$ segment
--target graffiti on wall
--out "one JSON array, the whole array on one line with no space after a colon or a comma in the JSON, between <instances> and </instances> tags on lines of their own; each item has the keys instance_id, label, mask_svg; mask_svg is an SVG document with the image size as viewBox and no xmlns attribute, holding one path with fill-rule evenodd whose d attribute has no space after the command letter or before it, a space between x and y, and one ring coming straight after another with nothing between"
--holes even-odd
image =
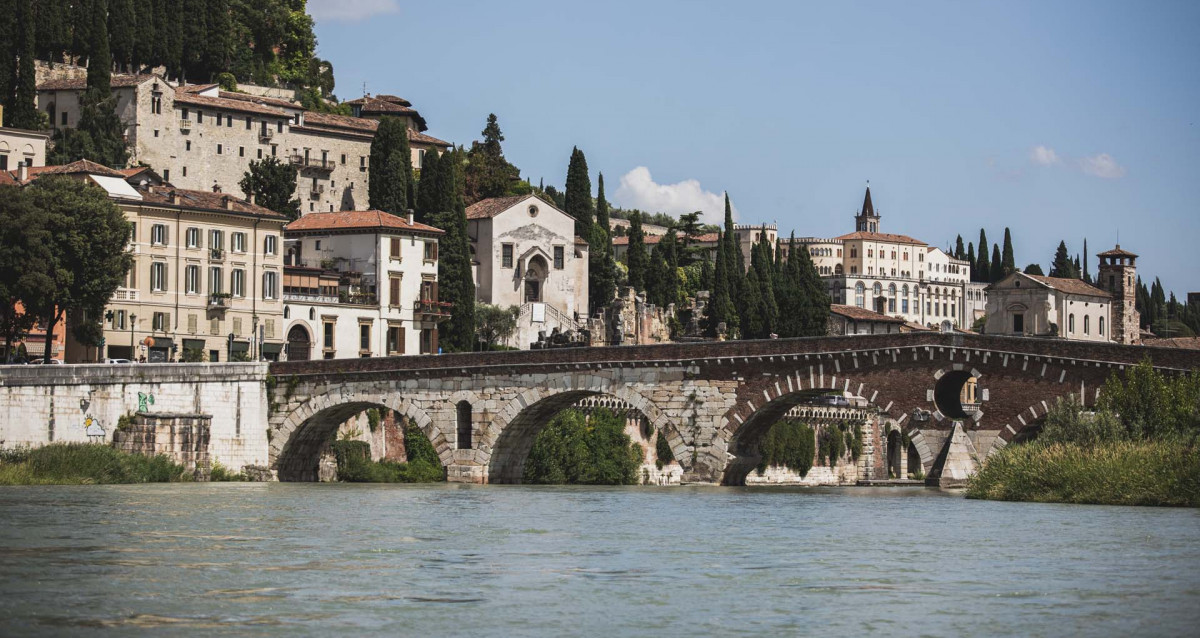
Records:
<instances>
[{"instance_id":1,"label":"graffiti on wall","mask_svg":"<svg viewBox=\"0 0 1200 638\"><path fill-rule=\"evenodd\" d=\"M153 394L138 392L138 405L137 412L149 412L149 406L154 405L155 399Z\"/></svg>"}]
</instances>

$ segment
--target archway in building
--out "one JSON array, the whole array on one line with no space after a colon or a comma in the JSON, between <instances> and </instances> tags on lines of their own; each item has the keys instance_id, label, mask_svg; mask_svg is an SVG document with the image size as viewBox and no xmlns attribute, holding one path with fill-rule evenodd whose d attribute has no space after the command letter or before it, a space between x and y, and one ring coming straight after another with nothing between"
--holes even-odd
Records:
<instances>
[{"instance_id":1,"label":"archway in building","mask_svg":"<svg viewBox=\"0 0 1200 638\"><path fill-rule=\"evenodd\" d=\"M963 397L968 394L973 395L977 386L970 372L965 370L952 370L946 372L937 380L934 390L935 403L939 411L948 418L955 420L961 420L969 417L968 408L964 406Z\"/></svg>"},{"instance_id":2,"label":"archway in building","mask_svg":"<svg viewBox=\"0 0 1200 638\"><path fill-rule=\"evenodd\" d=\"M893 479L906 478L902 471L901 460L903 447L902 434L897 430L894 429L888 432L886 443L886 453L888 478Z\"/></svg>"},{"instance_id":3,"label":"archway in building","mask_svg":"<svg viewBox=\"0 0 1200 638\"><path fill-rule=\"evenodd\" d=\"M905 478L909 478L918 476L922 476L924 472L919 452L914 444L911 441L908 446L906 468L907 472Z\"/></svg>"},{"instance_id":4,"label":"archway in building","mask_svg":"<svg viewBox=\"0 0 1200 638\"><path fill-rule=\"evenodd\" d=\"M549 271L546 259L540 255L535 255L528 260L524 282L524 290L523 301L527 303L534 302L541 302L543 298L543 287Z\"/></svg>"},{"instance_id":5,"label":"archway in building","mask_svg":"<svg viewBox=\"0 0 1200 638\"><path fill-rule=\"evenodd\" d=\"M309 360L311 356L311 339L307 329L302 324L296 324L288 331L288 359L294 361Z\"/></svg>"}]
</instances>

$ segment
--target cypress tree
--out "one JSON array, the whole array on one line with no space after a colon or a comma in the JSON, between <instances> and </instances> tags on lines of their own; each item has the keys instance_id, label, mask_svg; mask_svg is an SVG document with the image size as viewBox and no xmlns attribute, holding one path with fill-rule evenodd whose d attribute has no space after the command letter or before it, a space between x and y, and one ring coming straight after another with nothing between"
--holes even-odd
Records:
<instances>
[{"instance_id":1,"label":"cypress tree","mask_svg":"<svg viewBox=\"0 0 1200 638\"><path fill-rule=\"evenodd\" d=\"M66 0L41 0L35 4L37 40L36 54L44 59L54 61L61 61L64 53L70 46L70 36L68 16L69 4Z\"/></svg>"},{"instance_id":2,"label":"cypress tree","mask_svg":"<svg viewBox=\"0 0 1200 638\"><path fill-rule=\"evenodd\" d=\"M676 263L676 237L672 227L651 252L650 261L651 265L650 276L646 278L647 294L647 301L663 308L678 301L679 293L679 279Z\"/></svg>"},{"instance_id":3,"label":"cypress tree","mask_svg":"<svg viewBox=\"0 0 1200 638\"><path fill-rule=\"evenodd\" d=\"M110 0L107 21L107 25L111 47L112 58L116 61L120 68L128 68L133 62L136 38L134 33L135 25L141 21L136 18L134 11L133 0ZM149 15L144 19L150 19Z\"/></svg>"},{"instance_id":4,"label":"cypress tree","mask_svg":"<svg viewBox=\"0 0 1200 638\"><path fill-rule=\"evenodd\" d=\"M1072 278L1073 265L1068 252L1065 242L1061 240L1051 264L1049 276L1059 278Z\"/></svg>"},{"instance_id":5,"label":"cypress tree","mask_svg":"<svg viewBox=\"0 0 1200 638\"><path fill-rule=\"evenodd\" d=\"M1092 283L1089 270L1089 260L1087 240L1085 237L1083 245L1083 260L1082 277L1085 282Z\"/></svg>"},{"instance_id":6,"label":"cypress tree","mask_svg":"<svg viewBox=\"0 0 1200 638\"><path fill-rule=\"evenodd\" d=\"M774 259L765 225L760 232L760 240L753 244L751 269L757 271L758 277L760 313L762 322L762 331L758 337L765 338L775 331L776 324L778 317L778 307L774 292Z\"/></svg>"},{"instance_id":7,"label":"cypress tree","mask_svg":"<svg viewBox=\"0 0 1200 638\"><path fill-rule=\"evenodd\" d=\"M825 282L820 277L808 251L799 246L793 254L794 264L789 264L791 271L791 277L802 298L800 309L801 320L800 333L792 336L822 336L826 334L831 301Z\"/></svg>"},{"instance_id":8,"label":"cypress tree","mask_svg":"<svg viewBox=\"0 0 1200 638\"><path fill-rule=\"evenodd\" d=\"M956 239L956 243L954 253L955 258L961 260L966 259L966 253L964 249L964 244L962 236L958 235Z\"/></svg>"},{"instance_id":9,"label":"cypress tree","mask_svg":"<svg viewBox=\"0 0 1200 638\"><path fill-rule=\"evenodd\" d=\"M416 221L425 223L443 208L440 204L441 196L445 189L441 181L439 153L431 148L424 156L423 166L420 171L420 180L416 192L416 199L414 209L414 216Z\"/></svg>"},{"instance_id":10,"label":"cypress tree","mask_svg":"<svg viewBox=\"0 0 1200 638\"><path fill-rule=\"evenodd\" d=\"M1002 278L1016 271L1014 253L1009 227L1005 227L1005 231L1003 247L1001 271Z\"/></svg>"},{"instance_id":11,"label":"cypress tree","mask_svg":"<svg viewBox=\"0 0 1200 638\"><path fill-rule=\"evenodd\" d=\"M975 281L980 282L987 282L990 280L991 266L988 257L990 247L987 241L985 230L981 229L978 250L977 264Z\"/></svg>"},{"instance_id":12,"label":"cypress tree","mask_svg":"<svg viewBox=\"0 0 1200 638\"><path fill-rule=\"evenodd\" d=\"M969 241L966 256L966 258L969 263L969 272L970 280L974 282L978 281L977 274L977 266L974 247L973 243Z\"/></svg>"},{"instance_id":13,"label":"cypress tree","mask_svg":"<svg viewBox=\"0 0 1200 638\"><path fill-rule=\"evenodd\" d=\"M1081 278L1081 263L1078 254L1074 258L1072 274L1073 278Z\"/></svg>"},{"instance_id":14,"label":"cypress tree","mask_svg":"<svg viewBox=\"0 0 1200 638\"><path fill-rule=\"evenodd\" d=\"M740 315L740 327L742 338L751 339L757 339L764 338L769 330L768 321L766 316L762 285L758 270L752 267L747 273L739 291L737 308Z\"/></svg>"},{"instance_id":15,"label":"cypress tree","mask_svg":"<svg viewBox=\"0 0 1200 638\"><path fill-rule=\"evenodd\" d=\"M730 260L727 256L728 246L721 231L718 231L718 246L716 263L712 279L712 293L706 310L707 324L707 331L709 335L715 337L719 335L718 331L721 324L725 324L727 337L736 338L738 317L734 302L727 270L730 266Z\"/></svg>"},{"instance_id":16,"label":"cypress tree","mask_svg":"<svg viewBox=\"0 0 1200 638\"><path fill-rule=\"evenodd\" d=\"M992 255L990 265L990 271L988 281L993 283L998 281L1003 278L1003 262L1000 251L1000 245L996 244L992 246Z\"/></svg>"},{"instance_id":17,"label":"cypress tree","mask_svg":"<svg viewBox=\"0 0 1200 638\"><path fill-rule=\"evenodd\" d=\"M726 275L731 296L736 299L746 272L743 256L737 238L737 234L734 227L729 196L726 191L725 198L724 233L722 239L725 247Z\"/></svg>"},{"instance_id":18,"label":"cypress tree","mask_svg":"<svg viewBox=\"0 0 1200 638\"><path fill-rule=\"evenodd\" d=\"M601 172L598 176L598 192L596 200L596 222L593 226L592 235L589 239L589 306L592 311L608 305L615 295L616 271L610 232L609 207L605 196L603 176Z\"/></svg>"},{"instance_id":19,"label":"cypress tree","mask_svg":"<svg viewBox=\"0 0 1200 638\"><path fill-rule=\"evenodd\" d=\"M16 11L0 11L0 66L0 102L5 108L7 118L13 104L15 87L18 77L18 62L19 56L16 46ZM12 125L6 121L0 123L0 125Z\"/></svg>"},{"instance_id":20,"label":"cypress tree","mask_svg":"<svg viewBox=\"0 0 1200 638\"><path fill-rule=\"evenodd\" d=\"M634 211L630 216L629 239L627 261L629 286L633 287L638 293L645 290L645 282L648 259L644 244L644 233L642 229L641 216L640 212Z\"/></svg>"},{"instance_id":21,"label":"cypress tree","mask_svg":"<svg viewBox=\"0 0 1200 638\"><path fill-rule=\"evenodd\" d=\"M40 119L36 106L35 41L35 14L31 0L17 0L17 9L14 22L16 33L14 53L20 56L16 62L16 75L10 75L13 93L11 101L6 105L5 117L6 125L16 128L39 129Z\"/></svg>"},{"instance_id":22,"label":"cypress tree","mask_svg":"<svg viewBox=\"0 0 1200 638\"><path fill-rule=\"evenodd\" d=\"M472 277L470 247L461 172L461 161L456 156L462 151L452 151L439 162L441 178L439 182L443 189L441 200L449 203L448 210L441 211L432 218L433 225L445 231L439 243L438 278L439 300L451 303L450 318L439 325L439 343L448 352L467 352L473 350L475 343L475 306L476 294Z\"/></svg>"},{"instance_id":23,"label":"cypress tree","mask_svg":"<svg viewBox=\"0 0 1200 638\"><path fill-rule=\"evenodd\" d=\"M165 4L160 0L135 0L135 15L139 17L135 22L134 46L132 56L132 60L135 72L139 71L143 65L156 59L155 54L155 49L158 39L157 35L159 14L158 5Z\"/></svg>"},{"instance_id":24,"label":"cypress tree","mask_svg":"<svg viewBox=\"0 0 1200 638\"><path fill-rule=\"evenodd\" d=\"M87 69L87 84L89 91L98 91L98 97L102 99L108 97L111 92L111 79L112 59L109 46L109 39L107 27L107 14L108 4L107 0L92 0L92 7L91 40L89 46L89 55Z\"/></svg>"},{"instance_id":25,"label":"cypress tree","mask_svg":"<svg viewBox=\"0 0 1200 638\"><path fill-rule=\"evenodd\" d=\"M569 163L565 186L564 210L575 219L575 235L586 238L592 236L591 230L593 223L593 202L591 196L591 186L586 159L583 152L576 147L573 147Z\"/></svg>"},{"instance_id":26,"label":"cypress tree","mask_svg":"<svg viewBox=\"0 0 1200 638\"><path fill-rule=\"evenodd\" d=\"M369 203L372 208L399 215L403 215L409 206L408 196L411 177L411 157L407 134L407 127L402 119L386 116L381 119L371 145L368 190Z\"/></svg>"}]
</instances>

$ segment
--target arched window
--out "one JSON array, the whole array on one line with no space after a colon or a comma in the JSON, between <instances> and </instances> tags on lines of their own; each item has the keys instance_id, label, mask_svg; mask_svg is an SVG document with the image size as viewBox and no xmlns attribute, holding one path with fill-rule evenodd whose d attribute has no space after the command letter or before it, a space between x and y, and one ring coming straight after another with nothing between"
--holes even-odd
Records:
<instances>
[{"instance_id":1,"label":"arched window","mask_svg":"<svg viewBox=\"0 0 1200 638\"><path fill-rule=\"evenodd\" d=\"M1098 333L1101 337L1105 335L1105 324L1104 317L1100 317L1098 323Z\"/></svg>"},{"instance_id":2,"label":"arched window","mask_svg":"<svg viewBox=\"0 0 1200 638\"><path fill-rule=\"evenodd\" d=\"M857 282L855 289L855 305L859 307L865 307L865 302L864 298L865 288L862 282Z\"/></svg>"},{"instance_id":3,"label":"arched window","mask_svg":"<svg viewBox=\"0 0 1200 638\"><path fill-rule=\"evenodd\" d=\"M873 288L873 294L878 297L882 295L882 287L880 283L876 282Z\"/></svg>"},{"instance_id":4,"label":"arched window","mask_svg":"<svg viewBox=\"0 0 1200 638\"><path fill-rule=\"evenodd\" d=\"M457 434L457 449L472 449L472 436L471 405L465 400L457 403L456 408Z\"/></svg>"},{"instance_id":5,"label":"arched window","mask_svg":"<svg viewBox=\"0 0 1200 638\"><path fill-rule=\"evenodd\" d=\"M285 305L284 310L284 318L286 319L290 318L290 307Z\"/></svg>"},{"instance_id":6,"label":"arched window","mask_svg":"<svg viewBox=\"0 0 1200 638\"><path fill-rule=\"evenodd\" d=\"M1083 332L1086 336L1090 334L1090 316L1085 315L1083 319Z\"/></svg>"},{"instance_id":7,"label":"arched window","mask_svg":"<svg viewBox=\"0 0 1200 638\"><path fill-rule=\"evenodd\" d=\"M910 292L909 288L907 284L905 284L902 289L901 306L901 312L907 314L909 311L909 298Z\"/></svg>"},{"instance_id":8,"label":"arched window","mask_svg":"<svg viewBox=\"0 0 1200 638\"><path fill-rule=\"evenodd\" d=\"M315 320L315 308L310 308L309 315L309 320Z\"/></svg>"},{"instance_id":9,"label":"arched window","mask_svg":"<svg viewBox=\"0 0 1200 638\"><path fill-rule=\"evenodd\" d=\"M1074 314L1070 314L1068 324L1068 333L1075 333L1075 318Z\"/></svg>"},{"instance_id":10,"label":"arched window","mask_svg":"<svg viewBox=\"0 0 1200 638\"><path fill-rule=\"evenodd\" d=\"M888 312L896 312L896 297L897 289L895 284L890 284L888 291Z\"/></svg>"}]
</instances>

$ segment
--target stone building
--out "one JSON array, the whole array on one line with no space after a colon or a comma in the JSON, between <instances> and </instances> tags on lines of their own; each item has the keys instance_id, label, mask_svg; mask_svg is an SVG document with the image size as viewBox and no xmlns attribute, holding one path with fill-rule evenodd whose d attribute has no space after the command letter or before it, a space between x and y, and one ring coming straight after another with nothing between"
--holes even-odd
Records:
<instances>
[{"instance_id":1,"label":"stone building","mask_svg":"<svg viewBox=\"0 0 1200 638\"><path fill-rule=\"evenodd\" d=\"M615 298L588 321L590 344L594 346L613 345L644 345L669 342L671 338L670 319L675 316L674 305L663 308L646 302L644 294L639 296L631 286L618 289Z\"/></svg>"},{"instance_id":2,"label":"stone building","mask_svg":"<svg viewBox=\"0 0 1200 638\"><path fill-rule=\"evenodd\" d=\"M16 170L19 166L38 167L45 165L47 145L49 140L49 134L39 131L33 131L0 126L0 171ZM3 117L3 108L0 106L0 122Z\"/></svg>"},{"instance_id":3,"label":"stone building","mask_svg":"<svg viewBox=\"0 0 1200 638\"><path fill-rule=\"evenodd\" d=\"M588 243L574 234L574 218L534 194L486 199L467 207L468 232L474 257L473 272L478 302L507 307L520 307L517 329L507 345L524 348L537 341L540 331L548 335L555 329L564 332L586 328L588 315Z\"/></svg>"},{"instance_id":4,"label":"stone building","mask_svg":"<svg viewBox=\"0 0 1200 638\"><path fill-rule=\"evenodd\" d=\"M864 308L839 304L832 304L830 308L830 316L827 328L827 335L887 334L905 332L906 323L903 319L871 311Z\"/></svg>"},{"instance_id":5,"label":"stone building","mask_svg":"<svg viewBox=\"0 0 1200 638\"><path fill-rule=\"evenodd\" d=\"M285 226L284 311L288 360L350 358L434 353L438 352L438 321L448 315L449 309L439 301L437 285L439 229L380 211L371 210L311 213Z\"/></svg>"},{"instance_id":6,"label":"stone building","mask_svg":"<svg viewBox=\"0 0 1200 638\"><path fill-rule=\"evenodd\" d=\"M855 214L855 231L835 238L798 238L797 242L807 248L818 272L827 284L833 303L855 306L927 326L936 326L946 329L970 327L980 315L979 310L986 302L983 286L969 281L970 263L955 258L940 249L908 236L881 232L881 214L875 209L868 186L861 209Z\"/></svg>"},{"instance_id":7,"label":"stone building","mask_svg":"<svg viewBox=\"0 0 1200 638\"><path fill-rule=\"evenodd\" d=\"M1067 339L1091 341L1112 341L1111 294L1077 279L1048 277L1015 272L988 287L988 306L985 332L989 334L1024 336L1059 337Z\"/></svg>"},{"instance_id":8,"label":"stone building","mask_svg":"<svg viewBox=\"0 0 1200 638\"><path fill-rule=\"evenodd\" d=\"M293 101L245 92L222 91L216 84L174 86L158 75L115 75L111 78L117 113L126 125L126 139L131 151L130 163L150 165L168 183L187 188L208 190L218 185L224 192L235 192L251 161L271 156L298 167L296 194L303 213L367 209L370 145L379 122L366 113L361 118L311 112ZM81 100L86 87L86 78L72 77L44 81L38 87L38 107L49 115L54 129L77 127ZM425 121L413 109L391 114L405 120L416 168L428 150L449 148L451 144L425 134Z\"/></svg>"},{"instance_id":9,"label":"stone building","mask_svg":"<svg viewBox=\"0 0 1200 638\"><path fill-rule=\"evenodd\" d=\"M280 281L282 270L281 233L286 217L248 201L222 192L187 190L155 185L152 172L142 170L118 171L83 160L62 166L21 168L16 178L23 185L45 175L61 175L98 185L122 210L134 229L129 246L134 263L107 308L103 322L104 346L100 349L80 344L67 336L64 359L70 363L142 358L155 363L181 359L188 349L210 361L276 359L282 351Z\"/></svg>"},{"instance_id":10,"label":"stone building","mask_svg":"<svg viewBox=\"0 0 1200 638\"><path fill-rule=\"evenodd\" d=\"M1100 262L1097 284L1112 296L1111 315L1110 322L1112 333L1112 340L1124 344L1141 344L1140 331L1140 314L1136 308L1136 295L1137 285L1136 262L1138 255L1122 249L1118 243L1115 248L1098 254ZM1189 304L1192 297L1189 293Z\"/></svg>"},{"instance_id":11,"label":"stone building","mask_svg":"<svg viewBox=\"0 0 1200 638\"><path fill-rule=\"evenodd\" d=\"M688 239L690 246L702 252L703 256L711 262L715 262L718 249L718 234L714 232L693 236ZM612 238L615 260L627 263L629 236L620 236ZM644 242L647 254L662 240L665 235L652 235L647 233L644 237ZM682 238L677 237L677 241L682 245Z\"/></svg>"}]
</instances>

